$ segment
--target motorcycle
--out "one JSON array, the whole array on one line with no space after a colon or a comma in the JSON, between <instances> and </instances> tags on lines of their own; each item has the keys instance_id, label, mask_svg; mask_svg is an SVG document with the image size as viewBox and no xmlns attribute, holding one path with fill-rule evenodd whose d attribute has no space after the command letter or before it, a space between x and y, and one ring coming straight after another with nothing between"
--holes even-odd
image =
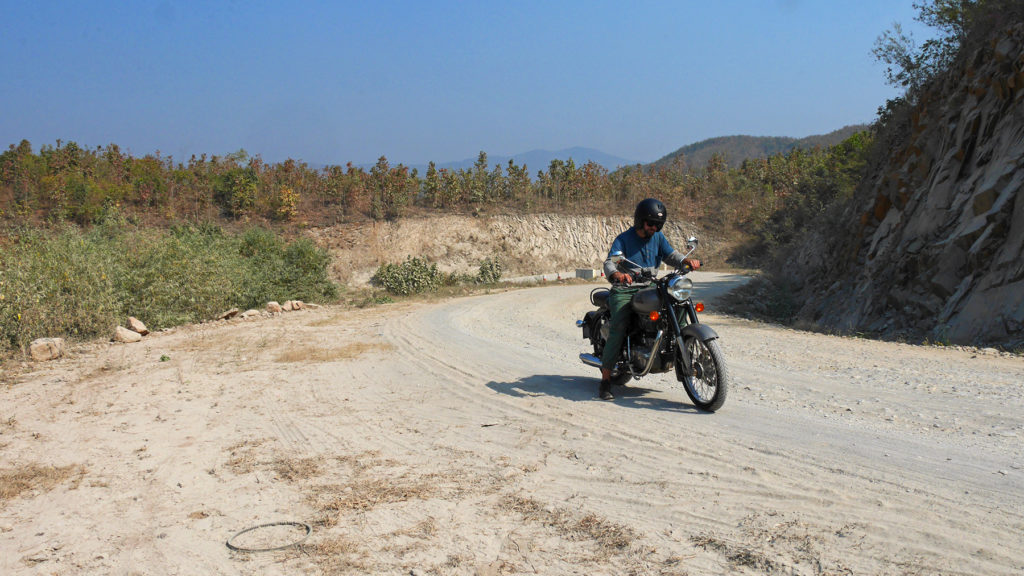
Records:
<instances>
[{"instance_id":1,"label":"motorcycle","mask_svg":"<svg viewBox=\"0 0 1024 576\"><path fill-rule=\"evenodd\" d=\"M677 380L683 384L687 394L697 408L707 412L715 412L724 404L729 386L729 372L718 342L719 337L713 329L699 321L697 313L703 311L703 304L692 302L693 281L685 276L691 271L685 264L659 279L656 269L645 269L627 259L619 252L610 256L619 270L633 276L635 285L643 285L632 298L631 307L634 312L612 373L612 385L623 386L632 379L639 379L650 374L667 372L674 369ZM597 287L590 294L591 303L597 307L575 323L593 346L593 354L579 354L583 364L599 368L609 332L610 312L608 301L611 290ZM687 242L686 258L697 248L698 238L690 237Z\"/></svg>"}]
</instances>

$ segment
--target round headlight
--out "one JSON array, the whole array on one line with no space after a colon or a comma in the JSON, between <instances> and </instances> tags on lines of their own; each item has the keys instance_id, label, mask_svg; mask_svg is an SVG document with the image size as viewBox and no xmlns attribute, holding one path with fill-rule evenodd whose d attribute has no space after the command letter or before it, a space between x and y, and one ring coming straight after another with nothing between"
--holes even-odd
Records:
<instances>
[{"instance_id":1,"label":"round headlight","mask_svg":"<svg viewBox=\"0 0 1024 576\"><path fill-rule=\"evenodd\" d=\"M692 292L693 284L689 278L683 276L679 276L670 281L668 288L668 293L675 299L681 301L689 298Z\"/></svg>"}]
</instances>

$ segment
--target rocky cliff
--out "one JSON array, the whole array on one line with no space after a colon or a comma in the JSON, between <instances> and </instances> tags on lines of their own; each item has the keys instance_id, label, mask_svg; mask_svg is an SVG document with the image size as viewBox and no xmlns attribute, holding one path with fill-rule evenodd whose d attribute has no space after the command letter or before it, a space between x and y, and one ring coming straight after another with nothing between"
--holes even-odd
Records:
<instances>
[{"instance_id":1,"label":"rocky cliff","mask_svg":"<svg viewBox=\"0 0 1024 576\"><path fill-rule=\"evenodd\" d=\"M829 329L867 332L889 336L925 337L951 343L1024 345L1024 202L1019 198L1024 176L1024 25L1018 23L998 33L992 41L965 59L945 80L922 95L910 121L912 128L905 144L860 185L856 202L838 221L855 223L842 234L833 229L813 235L788 263L804 300L798 319Z\"/></svg>"}]
</instances>

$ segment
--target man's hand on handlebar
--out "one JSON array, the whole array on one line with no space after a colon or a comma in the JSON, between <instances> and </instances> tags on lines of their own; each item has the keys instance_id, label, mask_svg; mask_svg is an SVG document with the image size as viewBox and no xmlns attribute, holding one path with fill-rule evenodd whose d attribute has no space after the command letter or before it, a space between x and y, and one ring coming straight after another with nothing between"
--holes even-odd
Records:
<instances>
[{"instance_id":1,"label":"man's hand on handlebar","mask_svg":"<svg viewBox=\"0 0 1024 576\"><path fill-rule=\"evenodd\" d=\"M610 279L613 283L630 285L634 281L631 275L624 273L620 271L616 271L611 275Z\"/></svg>"},{"instance_id":2,"label":"man's hand on handlebar","mask_svg":"<svg viewBox=\"0 0 1024 576\"><path fill-rule=\"evenodd\" d=\"M685 259L683 262L684 267L690 270L696 270L700 268L701 264L699 260L695 259Z\"/></svg>"}]
</instances>

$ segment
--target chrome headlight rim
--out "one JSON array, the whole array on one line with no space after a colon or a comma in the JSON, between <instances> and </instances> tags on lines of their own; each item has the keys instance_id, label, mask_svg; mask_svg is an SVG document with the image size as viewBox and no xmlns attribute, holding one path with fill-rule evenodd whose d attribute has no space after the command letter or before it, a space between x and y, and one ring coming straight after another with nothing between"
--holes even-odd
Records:
<instances>
[{"instance_id":1,"label":"chrome headlight rim","mask_svg":"<svg viewBox=\"0 0 1024 576\"><path fill-rule=\"evenodd\" d=\"M679 301L683 301L691 296L693 288L693 282L688 277L682 276L678 276L670 281L667 290L668 294L676 300Z\"/></svg>"}]
</instances>

